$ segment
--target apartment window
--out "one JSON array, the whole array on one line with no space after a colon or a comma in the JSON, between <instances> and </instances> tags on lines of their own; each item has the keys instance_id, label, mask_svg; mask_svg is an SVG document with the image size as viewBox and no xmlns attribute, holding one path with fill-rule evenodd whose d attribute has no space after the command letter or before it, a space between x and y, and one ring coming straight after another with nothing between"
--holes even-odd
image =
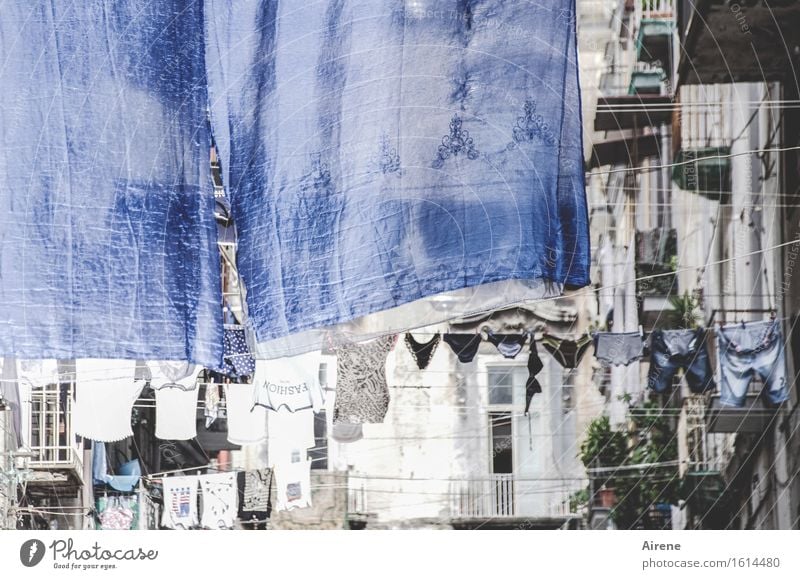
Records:
<instances>
[{"instance_id":1,"label":"apartment window","mask_svg":"<svg viewBox=\"0 0 800 579\"><path fill-rule=\"evenodd\" d=\"M524 393L524 388L527 378L527 367L516 365L487 366L488 400L489 405L498 406L509 406L513 404L515 400L514 395L515 391L519 393Z\"/></svg>"},{"instance_id":2,"label":"apartment window","mask_svg":"<svg viewBox=\"0 0 800 579\"><path fill-rule=\"evenodd\" d=\"M512 416L511 412L493 412L489 414L489 425L491 436L492 470L492 474L513 473L513 449Z\"/></svg>"}]
</instances>

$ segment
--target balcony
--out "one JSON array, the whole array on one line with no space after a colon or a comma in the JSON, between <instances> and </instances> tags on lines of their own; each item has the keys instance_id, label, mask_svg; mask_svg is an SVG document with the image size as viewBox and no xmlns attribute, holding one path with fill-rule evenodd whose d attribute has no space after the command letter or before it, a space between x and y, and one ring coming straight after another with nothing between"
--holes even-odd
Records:
<instances>
[{"instance_id":1,"label":"balcony","mask_svg":"<svg viewBox=\"0 0 800 579\"><path fill-rule=\"evenodd\" d=\"M38 494L51 495L60 491L68 493L83 485L83 440L76 436L72 427L73 403L73 383L61 383L33 389L30 396L30 406L23 407L23 412L28 412L29 416L23 418L23 424L27 425L27 437L32 455L26 465L32 472L28 487L31 494Z\"/></svg>"},{"instance_id":2,"label":"balcony","mask_svg":"<svg viewBox=\"0 0 800 579\"><path fill-rule=\"evenodd\" d=\"M636 261L635 268L637 295L639 306L640 321L646 329L651 329L658 320L662 320L664 312L670 310L669 298L678 294L677 276L675 272L675 262L677 255L677 230L660 228L646 231L636 231Z\"/></svg>"},{"instance_id":3,"label":"balcony","mask_svg":"<svg viewBox=\"0 0 800 579\"><path fill-rule=\"evenodd\" d=\"M694 192L713 200L722 201L731 192L730 147L712 147L681 149L676 156L671 179L682 189Z\"/></svg>"},{"instance_id":4,"label":"balcony","mask_svg":"<svg viewBox=\"0 0 800 579\"><path fill-rule=\"evenodd\" d=\"M494 474L485 479L480 479L454 483L451 489L452 506L451 510L453 518L484 518L511 517L515 516L514 485L514 474Z\"/></svg>"},{"instance_id":5,"label":"balcony","mask_svg":"<svg viewBox=\"0 0 800 579\"><path fill-rule=\"evenodd\" d=\"M644 69L640 70L634 70L631 74L631 78L628 90L628 95L661 95L663 90L663 84L665 79L663 71L659 69Z\"/></svg>"},{"instance_id":6,"label":"balcony","mask_svg":"<svg viewBox=\"0 0 800 579\"><path fill-rule=\"evenodd\" d=\"M656 62L661 63L665 70L671 70L673 39L675 31L674 19L675 15L674 6L675 0L638 0L635 4L634 24L633 28L636 34L636 52L637 60L645 62Z\"/></svg>"},{"instance_id":7,"label":"balcony","mask_svg":"<svg viewBox=\"0 0 800 579\"><path fill-rule=\"evenodd\" d=\"M765 405L759 393L751 390L746 396L745 403L741 408L724 405L720 402L720 395L714 395L710 398L706 411L707 431L717 433L740 433L761 434L770 426L777 416L776 410Z\"/></svg>"},{"instance_id":8,"label":"balcony","mask_svg":"<svg viewBox=\"0 0 800 579\"><path fill-rule=\"evenodd\" d=\"M577 527L580 515L571 511L569 501L570 491L564 489L548 492L542 492L537 481L517 479L514 474L492 474L485 477L462 481L453 481L450 485L450 518L455 529L484 528L547 529L556 529L566 527Z\"/></svg>"},{"instance_id":9,"label":"balcony","mask_svg":"<svg viewBox=\"0 0 800 579\"><path fill-rule=\"evenodd\" d=\"M794 0L772 0L765 2L714 0L682 0L678 6L678 28L682 40L681 61L679 67L680 84L705 84L743 82L766 82L791 77L793 68L793 47L800 44L800 4Z\"/></svg>"}]
</instances>

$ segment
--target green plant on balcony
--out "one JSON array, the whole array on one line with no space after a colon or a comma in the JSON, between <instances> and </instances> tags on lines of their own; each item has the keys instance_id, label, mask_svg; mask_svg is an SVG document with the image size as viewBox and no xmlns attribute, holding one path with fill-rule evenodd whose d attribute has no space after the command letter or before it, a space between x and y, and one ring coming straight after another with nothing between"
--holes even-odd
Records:
<instances>
[{"instance_id":1,"label":"green plant on balcony","mask_svg":"<svg viewBox=\"0 0 800 579\"><path fill-rule=\"evenodd\" d=\"M695 329L702 324L703 318L699 306L699 302L696 298L691 296L687 291L682 296L673 296L669 297L669 302L672 308L671 316L677 329Z\"/></svg>"},{"instance_id":2,"label":"green plant on balcony","mask_svg":"<svg viewBox=\"0 0 800 579\"><path fill-rule=\"evenodd\" d=\"M648 402L631 412L631 419L627 428L623 430L613 430L607 417L600 417L590 423L586 438L581 446L579 458L587 469L605 467L613 470L590 471L594 489L615 489L616 503L612 509L611 515L618 528L625 529L644 526L648 514L658 503L673 503L677 501L678 493L677 469L659 467L661 463L676 461L678 454L677 443L670 420L656 403ZM630 468L642 465L642 469Z\"/></svg>"}]
</instances>

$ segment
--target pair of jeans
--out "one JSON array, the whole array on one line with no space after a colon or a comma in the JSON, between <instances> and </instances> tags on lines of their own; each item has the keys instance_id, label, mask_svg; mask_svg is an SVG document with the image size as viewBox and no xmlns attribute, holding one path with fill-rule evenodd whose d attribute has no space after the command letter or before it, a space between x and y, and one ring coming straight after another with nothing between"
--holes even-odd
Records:
<instances>
[{"instance_id":1,"label":"pair of jeans","mask_svg":"<svg viewBox=\"0 0 800 579\"><path fill-rule=\"evenodd\" d=\"M715 388L713 377L713 372L705 343L706 333L705 329L674 330L668 331L654 330L651 335L650 350L651 348L650 367L648 373L648 386L655 391L660 393L668 390L678 369L683 369L690 390L694 393L703 393Z\"/></svg>"},{"instance_id":2,"label":"pair of jeans","mask_svg":"<svg viewBox=\"0 0 800 579\"><path fill-rule=\"evenodd\" d=\"M749 384L754 376L759 376L764 383L762 395L769 404L777 405L789 399L789 392L786 376L784 345L778 320L772 320L724 326L718 331L718 343L721 374L721 404L740 407L744 405Z\"/></svg>"}]
</instances>

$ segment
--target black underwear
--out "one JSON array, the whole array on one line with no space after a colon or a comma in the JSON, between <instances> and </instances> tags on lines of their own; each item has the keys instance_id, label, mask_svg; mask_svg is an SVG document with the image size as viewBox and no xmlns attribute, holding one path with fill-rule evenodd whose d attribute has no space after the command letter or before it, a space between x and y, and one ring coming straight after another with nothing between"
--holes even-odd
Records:
<instances>
[{"instance_id":1,"label":"black underwear","mask_svg":"<svg viewBox=\"0 0 800 579\"><path fill-rule=\"evenodd\" d=\"M488 335L488 341L495 345L498 350L505 358L512 359L516 357L521 351L528 337L528 333L518 334L495 334L489 330Z\"/></svg>"},{"instance_id":2,"label":"black underwear","mask_svg":"<svg viewBox=\"0 0 800 579\"><path fill-rule=\"evenodd\" d=\"M456 355L461 363L468 363L472 361L478 351L481 341L481 336L478 334L456 334L446 333L443 337L444 342L448 344Z\"/></svg>"},{"instance_id":3,"label":"black underwear","mask_svg":"<svg viewBox=\"0 0 800 579\"><path fill-rule=\"evenodd\" d=\"M542 344L561 366L567 369L571 369L576 368L591 344L593 340L588 335L583 337L576 341L559 338L548 334L544 334Z\"/></svg>"},{"instance_id":4,"label":"black underwear","mask_svg":"<svg viewBox=\"0 0 800 579\"><path fill-rule=\"evenodd\" d=\"M440 338L440 333L435 334L432 339L425 343L420 343L416 341L410 333L405 333L405 342L412 356L416 362L420 370L425 369L429 364L437 348Z\"/></svg>"},{"instance_id":5,"label":"black underwear","mask_svg":"<svg viewBox=\"0 0 800 579\"><path fill-rule=\"evenodd\" d=\"M541 386L535 376L543 369L543 364L538 355L535 341L532 340L530 344L530 353L527 364L529 375L526 384L526 402L524 414L528 414L530 405L534 395L542 392Z\"/></svg>"}]
</instances>

